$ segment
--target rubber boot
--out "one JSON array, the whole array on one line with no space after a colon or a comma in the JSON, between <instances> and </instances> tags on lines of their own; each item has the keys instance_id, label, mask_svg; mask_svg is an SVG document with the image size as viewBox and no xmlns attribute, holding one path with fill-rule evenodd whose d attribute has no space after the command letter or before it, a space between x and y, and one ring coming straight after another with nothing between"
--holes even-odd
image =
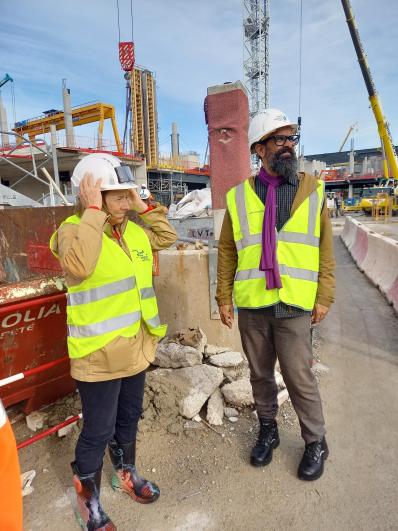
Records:
<instances>
[{"instance_id":1,"label":"rubber boot","mask_svg":"<svg viewBox=\"0 0 398 531\"><path fill-rule=\"evenodd\" d=\"M96 530L105 531L116 531L116 527L105 512L102 507L99 500L102 469L90 474L81 474L78 468L76 462L72 462L71 466L74 474L73 481L77 496L77 505L75 509L75 514L78 521L82 528L86 531L92 531Z\"/></svg>"},{"instance_id":2,"label":"rubber boot","mask_svg":"<svg viewBox=\"0 0 398 531\"><path fill-rule=\"evenodd\" d=\"M256 444L252 449L250 457L250 464L257 467L268 465L272 460L273 450L278 447L280 442L276 420L272 420L259 418L259 422L260 426L258 438Z\"/></svg>"},{"instance_id":3,"label":"rubber boot","mask_svg":"<svg viewBox=\"0 0 398 531\"><path fill-rule=\"evenodd\" d=\"M156 501L160 495L160 491L157 485L139 476L135 466L135 461L136 445L135 441L127 444L120 444L113 440L108 445L110 458L115 471L112 477L112 486L114 490L119 489L127 493L133 499L139 503L146 504Z\"/></svg>"}]
</instances>

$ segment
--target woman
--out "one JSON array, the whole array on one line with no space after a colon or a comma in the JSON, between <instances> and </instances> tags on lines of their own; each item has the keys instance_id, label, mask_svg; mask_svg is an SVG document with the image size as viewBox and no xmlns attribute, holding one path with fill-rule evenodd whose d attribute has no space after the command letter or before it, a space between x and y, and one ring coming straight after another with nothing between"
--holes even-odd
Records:
<instances>
[{"instance_id":1,"label":"woman","mask_svg":"<svg viewBox=\"0 0 398 531\"><path fill-rule=\"evenodd\" d=\"M146 369L154 358L157 341L166 334L166 326L160 324L156 298L152 284L152 251L167 248L176 241L176 233L165 217L165 209L159 205L149 207L139 198L129 166L123 166L117 158L104 154L90 154L77 164L71 182L79 188L78 213L64 221L52 237L50 246L62 265L68 290L67 316L68 330L68 349L71 360L71 375L76 381L82 402L83 428L78 440L72 467L77 495L77 516L82 526L88 529L112 530L116 528L101 506L99 499L102 463L106 445L115 471L112 479L112 487L123 491L140 503L151 503L160 496L158 486L138 476L135 464L137 423L141 415ZM135 210L145 223L144 229L126 218L129 210Z\"/></svg>"}]
</instances>

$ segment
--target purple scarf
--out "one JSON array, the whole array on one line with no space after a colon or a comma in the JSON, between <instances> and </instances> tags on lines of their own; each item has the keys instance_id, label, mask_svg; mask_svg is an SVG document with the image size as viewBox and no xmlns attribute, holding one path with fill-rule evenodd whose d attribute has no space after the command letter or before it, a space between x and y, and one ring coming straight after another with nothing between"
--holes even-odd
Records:
<instances>
[{"instance_id":1,"label":"purple scarf","mask_svg":"<svg viewBox=\"0 0 398 531\"><path fill-rule=\"evenodd\" d=\"M262 231L262 253L259 267L259 271L265 271L266 289L269 290L282 287L276 254L276 189L285 179L279 176L272 176L268 174L262 166L261 168L258 177L261 182L267 186L267 190L265 208Z\"/></svg>"}]
</instances>

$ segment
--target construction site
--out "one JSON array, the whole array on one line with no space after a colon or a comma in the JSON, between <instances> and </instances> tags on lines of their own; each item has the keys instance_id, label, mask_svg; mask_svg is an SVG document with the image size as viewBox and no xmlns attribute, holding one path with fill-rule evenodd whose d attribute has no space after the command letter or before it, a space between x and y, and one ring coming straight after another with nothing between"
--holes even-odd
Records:
<instances>
[{"instance_id":1,"label":"construction site","mask_svg":"<svg viewBox=\"0 0 398 531\"><path fill-rule=\"evenodd\" d=\"M0 384L0 437L2 402L15 437L21 475L23 527L0 527L0 531L106 529L156 531L227 530L368 531L398 530L398 147L394 144L397 116L390 116L391 125L382 108L383 90L389 93L397 87L398 79L387 75L378 83L377 51L370 50L353 13L362 8L359 0L328 0L328 18L343 28L351 54L349 68L359 74L362 91L354 96L367 104L367 122L349 121L326 153L321 143L310 143L307 125L317 121L302 111L305 40L311 29L303 0L295 2L299 60L298 106L294 103L294 133L286 133L283 145L294 140L298 172L320 183L332 230L335 263L335 299L324 321L311 323L312 368L322 399L330 454L318 481L299 481L296 468L303 452L302 430L281 362L275 369L280 446L275 445L272 463L256 468L250 465L250 452L257 439L259 419L253 385L252 362L245 353L241 324L235 288L231 326L225 326L221 304L216 301L224 217L232 211L229 192L261 174L261 159L250 140L249 123L268 108L283 107L285 94L274 94L271 34L283 23L284 9L269 0L235 0L238 32L243 48L240 80L210 79L202 95L201 122L197 127L201 141L188 146L189 129L179 113L168 123L162 105L173 100L160 95L165 83L160 64L139 65L140 2L118 0L113 7L118 46L114 59L120 76L106 100L75 104L86 97L73 76L56 80L60 88L49 103L52 108L23 117L18 110L18 80L12 61L0 63ZM168 223L177 232L174 244L153 252L153 287L161 323L167 325L167 335L160 340L147 372L137 439L137 466L141 474L156 482L162 494L155 504L137 503L115 490L111 462L105 454L100 499L115 526L93 527L79 519L76 499L80 492L69 468L84 422L81 395L72 376L69 346L71 290L50 239L66 218L71 219L81 203L82 188L74 184L75 167L93 154L111 156L127 167L138 194L149 209L127 213L134 225L145 228L151 209L162 206ZM237 257L240 245L264 245L264 233L250 234L256 209L248 213L247 227L239 220L239 237L234 233ZM361 143L361 131L371 130L376 145ZM377 20L367 20L367 33L379 31ZM284 243L275 225L276 247ZM303 136L315 153L304 152ZM300 281L309 283L302 265ZM102 210L88 201L86 209ZM89 94L98 99L94 83ZM183 83L189 72L178 72ZM112 96L115 85L123 96ZM369 63L365 51L377 59ZM398 7L390 8L398 20ZM308 206L308 232L312 213ZM122 39L125 26L130 37ZM174 44L179 53L178 32Z\"/></svg>"}]
</instances>

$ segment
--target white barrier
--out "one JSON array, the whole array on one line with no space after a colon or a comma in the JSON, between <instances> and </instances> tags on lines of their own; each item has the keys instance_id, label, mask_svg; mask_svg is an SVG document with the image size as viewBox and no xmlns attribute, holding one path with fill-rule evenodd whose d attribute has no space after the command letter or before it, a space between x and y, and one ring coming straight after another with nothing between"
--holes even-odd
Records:
<instances>
[{"instance_id":1,"label":"white barrier","mask_svg":"<svg viewBox=\"0 0 398 531\"><path fill-rule=\"evenodd\" d=\"M345 225L341 237L353 258L360 268L365 274L380 290L394 307L398 312L398 241L389 238L376 233L367 227L351 217L347 216L345 221Z\"/></svg>"}]
</instances>

